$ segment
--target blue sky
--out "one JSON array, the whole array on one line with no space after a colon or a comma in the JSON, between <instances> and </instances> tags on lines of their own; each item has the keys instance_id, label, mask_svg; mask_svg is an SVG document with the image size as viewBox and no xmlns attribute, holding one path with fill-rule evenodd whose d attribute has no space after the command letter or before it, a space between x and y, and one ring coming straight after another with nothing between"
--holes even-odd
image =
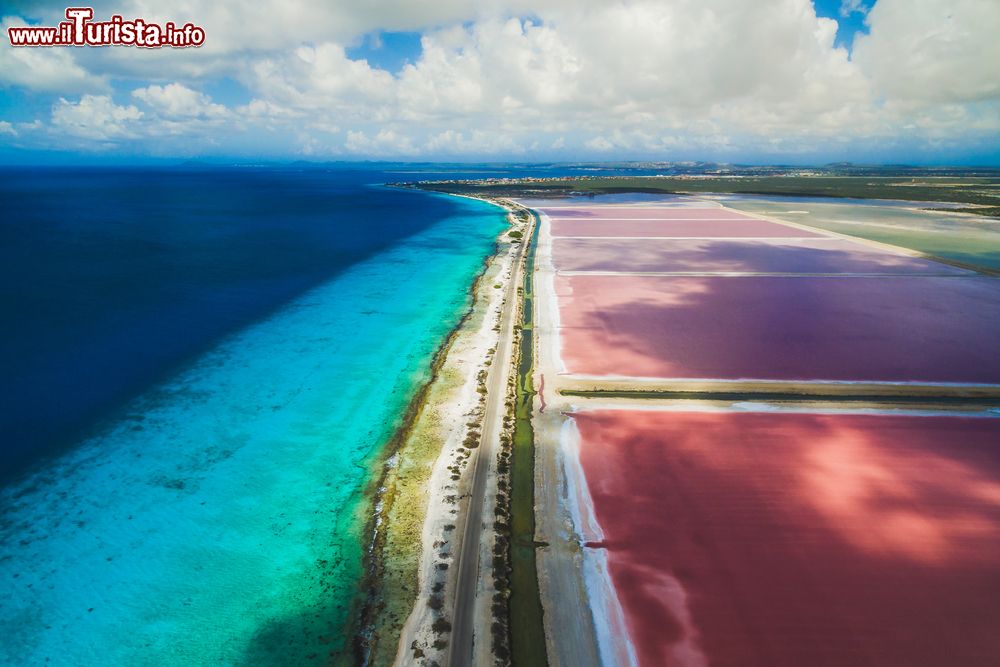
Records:
<instances>
[{"instance_id":1,"label":"blue sky","mask_svg":"<svg viewBox=\"0 0 1000 667\"><path fill-rule=\"evenodd\" d=\"M421 53L421 33L416 31L404 32L375 31L362 36L356 45L349 46L346 51L349 58L357 60L366 60L371 66L386 70L393 73L397 73L407 64L412 64L417 62Z\"/></svg>"},{"instance_id":2,"label":"blue sky","mask_svg":"<svg viewBox=\"0 0 1000 667\"><path fill-rule=\"evenodd\" d=\"M859 0L855 2L840 0L814 0L815 10L818 16L836 20L839 24L835 44L850 50L856 32L868 33L865 24L865 18L868 12L875 4L875 0Z\"/></svg>"},{"instance_id":3,"label":"blue sky","mask_svg":"<svg viewBox=\"0 0 1000 667\"><path fill-rule=\"evenodd\" d=\"M196 8L187 2L118 0L94 5L98 20L116 14L156 21L194 22L206 28L206 44L200 49L72 48L14 48L0 37L0 160L7 163L200 159L419 160L693 160L806 163L837 161L1000 164L1000 82L993 71L1000 60L1000 4L978 0L757 0L620 0L494 0L489 3L384 1L377 3L301 0L219 1ZM66 5L44 0L2 4L3 26L55 24Z\"/></svg>"}]
</instances>

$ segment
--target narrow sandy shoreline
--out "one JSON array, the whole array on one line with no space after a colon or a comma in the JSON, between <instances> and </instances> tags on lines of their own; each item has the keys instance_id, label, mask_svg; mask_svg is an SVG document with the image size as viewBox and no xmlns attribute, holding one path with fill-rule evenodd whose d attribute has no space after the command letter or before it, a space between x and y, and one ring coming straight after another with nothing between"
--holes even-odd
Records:
<instances>
[{"instance_id":1,"label":"narrow sandy shoreline","mask_svg":"<svg viewBox=\"0 0 1000 667\"><path fill-rule=\"evenodd\" d=\"M572 414L576 408L572 401L557 392L566 371L560 355L559 313L554 281L556 272L552 257L551 220L541 212L535 258L535 278L536 386L540 387L534 410L536 445L535 491L536 495L536 540L547 544L538 551L538 578L543 607L549 665L575 667L605 664L626 665L635 663L634 651L624 626L624 616L608 572L606 554L603 550L583 548L585 543L604 539L595 517L587 484L577 456L578 436Z\"/></svg>"},{"instance_id":2,"label":"narrow sandy shoreline","mask_svg":"<svg viewBox=\"0 0 1000 667\"><path fill-rule=\"evenodd\" d=\"M593 616L596 642L602 665L637 665L635 653L626 628L624 614L610 576L607 553L604 549L583 548L581 572ZM596 518L587 480L579 459L580 433L571 413L567 413L560 430L558 449L562 454L566 481L566 503L574 531L582 544L604 542L605 536Z\"/></svg>"},{"instance_id":3,"label":"narrow sandy shoreline","mask_svg":"<svg viewBox=\"0 0 1000 667\"><path fill-rule=\"evenodd\" d=\"M369 522L370 549L366 557L366 586L370 592L364 613L357 658L372 665L441 663L446 653L452 623L447 614L452 606L454 568L450 567L457 544L471 475L466 474L480 434L485 395L483 379L495 359L500 314L506 305L503 288L510 279L519 241L509 237L510 231L523 228L521 222L503 202L487 201L508 210L509 227L499 234L494 252L484 260L484 268L470 287L471 306L436 353L431 378L413 399L402 426L388 446L375 497L375 511ZM483 515L493 516L491 504ZM483 462L493 467L496 461Z\"/></svg>"}]
</instances>

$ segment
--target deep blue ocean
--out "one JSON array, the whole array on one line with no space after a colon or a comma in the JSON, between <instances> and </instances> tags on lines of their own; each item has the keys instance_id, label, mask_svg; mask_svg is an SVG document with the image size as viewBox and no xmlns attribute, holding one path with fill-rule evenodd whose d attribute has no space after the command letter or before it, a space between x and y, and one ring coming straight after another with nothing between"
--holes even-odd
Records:
<instances>
[{"instance_id":1,"label":"deep blue ocean","mask_svg":"<svg viewBox=\"0 0 1000 667\"><path fill-rule=\"evenodd\" d=\"M425 165L401 165L397 169L297 167L230 167L0 168L0 307L5 325L0 329L0 417L0 483L71 446L129 398L172 373L226 335L272 313L293 298L462 209L458 200L378 186L388 181L532 174L544 175L618 173L594 168Z\"/></svg>"},{"instance_id":2,"label":"deep blue ocean","mask_svg":"<svg viewBox=\"0 0 1000 667\"><path fill-rule=\"evenodd\" d=\"M364 523L373 468L415 389L428 378L431 356L468 306L468 289L505 225L502 210L480 202L379 186L400 177L368 169L214 168L6 169L0 176L0 368L2 482L0 516L0 664L124 665L299 664L349 658L351 618L359 595Z\"/></svg>"},{"instance_id":3,"label":"deep blue ocean","mask_svg":"<svg viewBox=\"0 0 1000 667\"><path fill-rule=\"evenodd\" d=\"M502 210L483 202L382 186L391 181L505 175L579 173L573 168L409 165L380 169L370 166L0 168L0 601L0 665L299 665L350 660L352 623L360 593L364 534L373 470L416 389L428 379L432 355L469 306L468 290L506 225Z\"/></svg>"},{"instance_id":4,"label":"deep blue ocean","mask_svg":"<svg viewBox=\"0 0 1000 667\"><path fill-rule=\"evenodd\" d=\"M0 179L0 198L4 212L0 233L0 302L6 323L0 332L1 431L4 437L0 475L6 478L65 448L128 397L168 375L227 334L269 314L298 295L457 211L454 201L385 188L363 187L380 175L361 172L243 168L203 170L102 169L5 171Z\"/></svg>"}]
</instances>

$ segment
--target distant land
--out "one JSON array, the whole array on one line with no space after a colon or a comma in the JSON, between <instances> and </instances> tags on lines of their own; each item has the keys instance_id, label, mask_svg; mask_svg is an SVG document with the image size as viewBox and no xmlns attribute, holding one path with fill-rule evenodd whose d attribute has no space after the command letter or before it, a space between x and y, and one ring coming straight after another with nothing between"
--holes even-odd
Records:
<instances>
[{"instance_id":1,"label":"distant land","mask_svg":"<svg viewBox=\"0 0 1000 667\"><path fill-rule=\"evenodd\" d=\"M551 177L531 177L425 181L411 185L427 190L487 197L558 197L623 193L679 194L725 193L762 195L897 200L966 205L950 210L1000 218L1000 169L983 167L920 167L901 165L856 165L849 163L837 163L819 167L722 165L713 163L633 163L590 165L560 165L564 169L601 169L601 176L580 175ZM609 170L621 169L621 175L606 175ZM639 170L648 173L637 176ZM658 169L661 173L647 174Z\"/></svg>"}]
</instances>

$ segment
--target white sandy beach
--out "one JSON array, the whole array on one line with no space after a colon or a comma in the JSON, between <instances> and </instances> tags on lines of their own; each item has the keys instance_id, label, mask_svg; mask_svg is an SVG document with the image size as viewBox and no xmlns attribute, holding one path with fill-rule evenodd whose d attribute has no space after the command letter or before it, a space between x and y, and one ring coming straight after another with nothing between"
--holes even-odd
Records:
<instances>
[{"instance_id":1,"label":"white sandy beach","mask_svg":"<svg viewBox=\"0 0 1000 667\"><path fill-rule=\"evenodd\" d=\"M513 276L518 244L507 242L507 230L502 234L499 252L492 257L480 281L473 312L455 336L439 374L441 378L448 378L455 384L422 410L433 413L442 445L426 487L426 510L421 534L422 546L419 568L419 585L417 599L400 633L395 665L412 665L417 654L426 661L447 662L449 634L435 629L434 623L443 617L451 623L450 613L440 614L428 603L434 597L441 600L446 613L454 607L456 567L451 567L460 544L468 502L474 457L479 456L479 448L467 449L464 444L473 424L481 425L485 397L481 392L481 374L488 371L491 364L511 363L496 353L502 309L516 305L505 302L506 286ZM491 571L492 530L487 524L487 534L491 536L480 543L479 581L474 618L476 638L485 637L487 642L477 641L475 645L475 664L494 664L489 642L491 617L490 603L493 595ZM483 513L484 521L491 524L495 497L496 459L492 457L479 463L489 466L488 477L495 482L488 486ZM460 470L460 479L454 480L456 464Z\"/></svg>"}]
</instances>

